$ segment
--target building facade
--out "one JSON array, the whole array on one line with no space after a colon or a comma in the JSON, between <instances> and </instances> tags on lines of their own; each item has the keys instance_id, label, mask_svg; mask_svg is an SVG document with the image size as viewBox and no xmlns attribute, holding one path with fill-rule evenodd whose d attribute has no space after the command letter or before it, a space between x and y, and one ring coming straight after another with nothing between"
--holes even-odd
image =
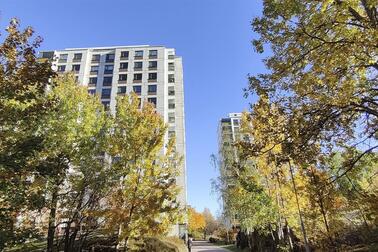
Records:
<instances>
[{"instance_id":1,"label":"building facade","mask_svg":"<svg viewBox=\"0 0 378 252\"><path fill-rule=\"evenodd\" d=\"M158 113L163 117L165 122L169 125L166 140L168 142L169 137L176 136L176 149L179 154L183 156L183 164L180 168L180 175L177 179L177 183L182 189L178 199L184 207L187 203L186 178L186 171L185 126L184 101L183 75L182 58L175 55L175 50L171 48L167 48L163 46L153 46L142 45L138 46L99 47L89 48L76 48L52 51L45 51L40 53L40 57L45 58L53 59L53 68L59 73L70 72L74 72L77 82L81 85L87 86L89 94L99 94L101 98L102 103L113 112L115 111L116 99L117 95L122 95L134 92L140 97L141 107L146 101L154 104ZM172 235L178 235L182 236L186 231L185 225L181 224L174 227L172 231Z\"/></svg>"}]
</instances>

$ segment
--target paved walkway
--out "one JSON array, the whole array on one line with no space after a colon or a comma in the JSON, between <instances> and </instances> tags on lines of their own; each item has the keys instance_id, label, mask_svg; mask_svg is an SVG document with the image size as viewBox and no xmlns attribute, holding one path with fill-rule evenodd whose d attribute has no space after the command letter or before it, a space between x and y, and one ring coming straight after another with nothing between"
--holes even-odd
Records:
<instances>
[{"instance_id":1,"label":"paved walkway","mask_svg":"<svg viewBox=\"0 0 378 252\"><path fill-rule=\"evenodd\" d=\"M205 241L195 241L194 240L193 245L191 252L230 252L230 251L219 247Z\"/></svg>"}]
</instances>

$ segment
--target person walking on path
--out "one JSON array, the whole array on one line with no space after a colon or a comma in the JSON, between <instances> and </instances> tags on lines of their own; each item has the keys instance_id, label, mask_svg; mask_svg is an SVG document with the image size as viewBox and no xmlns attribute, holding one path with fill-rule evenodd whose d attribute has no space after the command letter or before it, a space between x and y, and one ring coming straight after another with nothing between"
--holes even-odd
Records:
<instances>
[{"instance_id":1,"label":"person walking on path","mask_svg":"<svg viewBox=\"0 0 378 252\"><path fill-rule=\"evenodd\" d=\"M192 237L189 237L187 244L188 250L190 252L191 252L192 244L193 246L193 241Z\"/></svg>"}]
</instances>

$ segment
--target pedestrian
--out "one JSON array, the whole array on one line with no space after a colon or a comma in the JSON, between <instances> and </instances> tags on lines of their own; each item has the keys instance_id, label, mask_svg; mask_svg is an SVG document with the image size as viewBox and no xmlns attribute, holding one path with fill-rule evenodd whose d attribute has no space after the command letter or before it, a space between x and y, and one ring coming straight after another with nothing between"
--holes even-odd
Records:
<instances>
[{"instance_id":1,"label":"pedestrian","mask_svg":"<svg viewBox=\"0 0 378 252\"><path fill-rule=\"evenodd\" d=\"M188 240L187 244L188 250L190 252L191 252L192 244L193 246L193 241L192 237L189 237Z\"/></svg>"}]
</instances>

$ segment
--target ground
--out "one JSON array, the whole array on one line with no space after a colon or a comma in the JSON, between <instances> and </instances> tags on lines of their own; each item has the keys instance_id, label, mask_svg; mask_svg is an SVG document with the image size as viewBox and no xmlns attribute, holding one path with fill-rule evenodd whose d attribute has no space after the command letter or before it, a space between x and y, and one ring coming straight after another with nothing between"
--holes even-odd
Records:
<instances>
[{"instance_id":1,"label":"ground","mask_svg":"<svg viewBox=\"0 0 378 252\"><path fill-rule=\"evenodd\" d=\"M230 252L230 250L225 249L207 242L208 241L194 241L193 246L191 252Z\"/></svg>"}]
</instances>

